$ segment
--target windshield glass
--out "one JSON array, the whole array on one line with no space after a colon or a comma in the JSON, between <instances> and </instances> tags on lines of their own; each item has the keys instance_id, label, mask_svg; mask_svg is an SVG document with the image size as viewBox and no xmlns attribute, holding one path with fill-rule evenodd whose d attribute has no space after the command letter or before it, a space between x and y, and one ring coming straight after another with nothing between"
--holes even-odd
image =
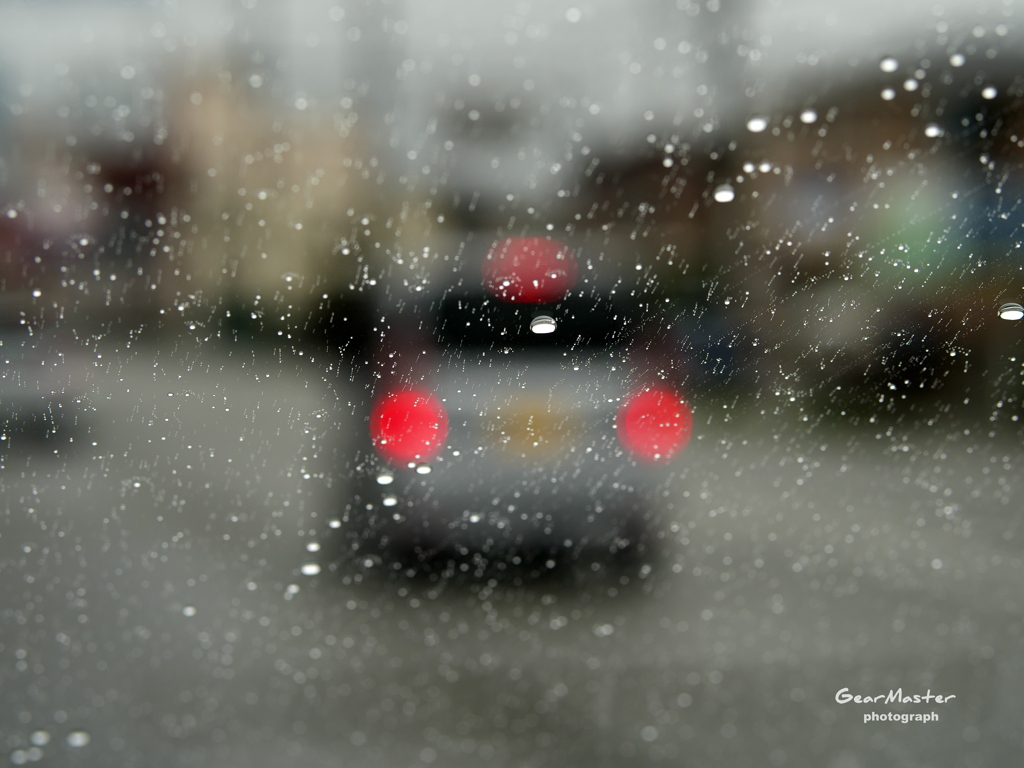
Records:
<instances>
[{"instance_id":1,"label":"windshield glass","mask_svg":"<svg viewBox=\"0 0 1024 768\"><path fill-rule=\"evenodd\" d=\"M1024 558L1021 554L1024 372L1024 6L1016 0L571 2L434 0L30 2L0 7L0 757L13 765L354 766L1014 766L1024 757Z\"/></svg>"}]
</instances>

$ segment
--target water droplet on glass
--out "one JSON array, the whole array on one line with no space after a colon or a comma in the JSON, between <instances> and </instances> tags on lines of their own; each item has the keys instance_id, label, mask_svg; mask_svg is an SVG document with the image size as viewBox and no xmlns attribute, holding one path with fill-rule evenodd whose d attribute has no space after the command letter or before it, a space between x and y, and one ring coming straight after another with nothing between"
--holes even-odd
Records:
<instances>
[{"instance_id":1,"label":"water droplet on glass","mask_svg":"<svg viewBox=\"0 0 1024 768\"><path fill-rule=\"evenodd\" d=\"M36 289L32 291L32 296L36 298L40 298L42 296L42 292L40 289Z\"/></svg>"},{"instance_id":2,"label":"water droplet on glass","mask_svg":"<svg viewBox=\"0 0 1024 768\"><path fill-rule=\"evenodd\" d=\"M398 499L396 495L392 494L387 494L383 499L383 505L387 507L391 507L397 505Z\"/></svg>"},{"instance_id":3,"label":"water droplet on glass","mask_svg":"<svg viewBox=\"0 0 1024 768\"><path fill-rule=\"evenodd\" d=\"M386 471L380 473L377 477L377 483L381 485L387 485L391 484L394 480L394 475L391 473Z\"/></svg>"},{"instance_id":4,"label":"water droplet on glass","mask_svg":"<svg viewBox=\"0 0 1024 768\"><path fill-rule=\"evenodd\" d=\"M44 730L37 730L32 733L29 738L30 743L36 746L45 746L50 742L51 736L49 732Z\"/></svg>"},{"instance_id":5,"label":"water droplet on glass","mask_svg":"<svg viewBox=\"0 0 1024 768\"><path fill-rule=\"evenodd\" d=\"M69 733L66 739L67 744L72 747L83 747L88 745L92 739L89 733L80 730Z\"/></svg>"},{"instance_id":6,"label":"water droplet on glass","mask_svg":"<svg viewBox=\"0 0 1024 768\"><path fill-rule=\"evenodd\" d=\"M732 202L735 198L735 191L731 185L727 184L724 184L717 187L714 192L713 195L716 202L725 203Z\"/></svg>"},{"instance_id":7,"label":"water droplet on glass","mask_svg":"<svg viewBox=\"0 0 1024 768\"><path fill-rule=\"evenodd\" d=\"M965 58L963 54L958 53L950 56L950 64L954 67L958 67L962 66L965 62Z\"/></svg>"},{"instance_id":8,"label":"water droplet on glass","mask_svg":"<svg viewBox=\"0 0 1024 768\"><path fill-rule=\"evenodd\" d=\"M890 88L886 88L881 92L881 96L883 100L890 101L894 99L896 95L894 89Z\"/></svg>"},{"instance_id":9,"label":"water droplet on glass","mask_svg":"<svg viewBox=\"0 0 1024 768\"><path fill-rule=\"evenodd\" d=\"M430 474L432 470L431 465L424 463L418 464L415 470L417 474L423 475Z\"/></svg>"},{"instance_id":10,"label":"water droplet on glass","mask_svg":"<svg viewBox=\"0 0 1024 768\"><path fill-rule=\"evenodd\" d=\"M319 574L321 571L321 566L316 563L306 563L301 566L301 574L308 576L313 576Z\"/></svg>"},{"instance_id":11,"label":"water droplet on glass","mask_svg":"<svg viewBox=\"0 0 1024 768\"><path fill-rule=\"evenodd\" d=\"M307 543L306 548L307 552L318 552L321 548L318 542L313 541Z\"/></svg>"},{"instance_id":12,"label":"water droplet on glass","mask_svg":"<svg viewBox=\"0 0 1024 768\"><path fill-rule=\"evenodd\" d=\"M530 330L536 334L550 334L556 330L557 324L553 317L545 315L540 315L532 319L530 326Z\"/></svg>"},{"instance_id":13,"label":"water droplet on glass","mask_svg":"<svg viewBox=\"0 0 1024 768\"><path fill-rule=\"evenodd\" d=\"M884 57L880 63L880 69L884 72L890 73L896 71L899 65L898 60L893 57Z\"/></svg>"},{"instance_id":14,"label":"water droplet on glass","mask_svg":"<svg viewBox=\"0 0 1024 768\"><path fill-rule=\"evenodd\" d=\"M765 130L768 125L768 119L762 116L756 116L748 119L747 126L748 130L754 133L759 133Z\"/></svg>"},{"instance_id":15,"label":"water droplet on glass","mask_svg":"<svg viewBox=\"0 0 1024 768\"><path fill-rule=\"evenodd\" d=\"M935 124L930 124L926 126L924 133L927 137L931 138L935 138L943 135L944 131L941 127Z\"/></svg>"},{"instance_id":16,"label":"water droplet on glass","mask_svg":"<svg viewBox=\"0 0 1024 768\"><path fill-rule=\"evenodd\" d=\"M817 118L817 112L811 109L805 109L800 115L800 119L802 123L807 124L813 123Z\"/></svg>"},{"instance_id":17,"label":"water droplet on glass","mask_svg":"<svg viewBox=\"0 0 1024 768\"><path fill-rule=\"evenodd\" d=\"M995 98L998 93L997 89L993 86L987 86L981 90L982 97L987 100L991 100Z\"/></svg>"},{"instance_id":18,"label":"water droplet on glass","mask_svg":"<svg viewBox=\"0 0 1024 768\"><path fill-rule=\"evenodd\" d=\"M194 617L197 612L196 606L185 606L182 610L182 614L187 617Z\"/></svg>"},{"instance_id":19,"label":"water droplet on glass","mask_svg":"<svg viewBox=\"0 0 1024 768\"><path fill-rule=\"evenodd\" d=\"M1020 303L1012 302L1000 306L998 313L1000 318L1005 320L1018 321L1024 318L1024 307Z\"/></svg>"}]
</instances>

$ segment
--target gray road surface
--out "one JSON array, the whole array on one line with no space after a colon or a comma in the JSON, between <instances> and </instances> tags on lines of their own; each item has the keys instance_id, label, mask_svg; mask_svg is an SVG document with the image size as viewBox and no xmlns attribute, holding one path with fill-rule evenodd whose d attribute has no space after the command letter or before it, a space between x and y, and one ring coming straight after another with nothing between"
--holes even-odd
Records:
<instances>
[{"instance_id":1,"label":"gray road surface","mask_svg":"<svg viewBox=\"0 0 1024 768\"><path fill-rule=\"evenodd\" d=\"M12 763L71 766L635 766L976 766L1017 764L1024 755L1024 559L1021 555L1021 433L1013 421L973 424L955 413L885 424L816 423L794 404L779 417L749 418L697 405L696 436L668 493L667 543L649 575L567 574L526 584L364 578L359 584L325 572L305 576L302 565L325 560L308 545L331 541L329 525L344 499L345 436L358 427L348 405L354 393L318 359L184 341L161 347L99 346L76 376L93 409L72 444L7 442L0 477L0 743ZM943 705L837 704L838 689L872 695L898 689L956 695ZM938 713L938 723L862 722L867 712Z\"/></svg>"}]
</instances>

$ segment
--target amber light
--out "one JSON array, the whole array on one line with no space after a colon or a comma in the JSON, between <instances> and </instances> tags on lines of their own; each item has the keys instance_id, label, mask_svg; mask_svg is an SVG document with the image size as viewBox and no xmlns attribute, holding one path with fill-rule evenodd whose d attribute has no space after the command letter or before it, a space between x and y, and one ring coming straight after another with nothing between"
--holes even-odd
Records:
<instances>
[{"instance_id":1,"label":"amber light","mask_svg":"<svg viewBox=\"0 0 1024 768\"><path fill-rule=\"evenodd\" d=\"M388 393L376 401L370 416L370 433L374 447L383 458L395 464L428 460L439 452L447 436L448 418L442 403L430 392L414 389L407 389Z\"/></svg>"},{"instance_id":2,"label":"amber light","mask_svg":"<svg viewBox=\"0 0 1024 768\"><path fill-rule=\"evenodd\" d=\"M653 462L665 462L675 457L686 448L692 434L692 413L682 397L668 387L654 386L637 390L626 398L619 410L616 421L616 429L620 442L632 453L643 460Z\"/></svg>"}]
</instances>

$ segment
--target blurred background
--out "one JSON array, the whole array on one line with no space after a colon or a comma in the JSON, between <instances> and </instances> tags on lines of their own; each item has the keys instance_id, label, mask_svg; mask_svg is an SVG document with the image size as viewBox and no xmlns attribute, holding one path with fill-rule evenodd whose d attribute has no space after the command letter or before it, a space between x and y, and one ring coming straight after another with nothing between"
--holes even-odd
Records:
<instances>
[{"instance_id":1,"label":"blurred background","mask_svg":"<svg viewBox=\"0 0 1024 768\"><path fill-rule=\"evenodd\" d=\"M1016 0L883 3L776 0L650 2L197 2L9 2L0 11L0 423L0 742L12 764L91 765L734 765L897 766L1010 764L1024 752L1020 522L1021 315L1024 226L1024 9ZM655 496L670 513L658 561L629 576L557 574L533 583L321 574L321 547L339 525L358 458L350 436L364 430L370 368L383 315L450 290L477 244L532 233L568 242L604 288L657 299L661 336L695 408L694 442ZM835 690L886 691L955 693L936 724L861 723L869 707L836 704Z\"/></svg>"}]
</instances>

